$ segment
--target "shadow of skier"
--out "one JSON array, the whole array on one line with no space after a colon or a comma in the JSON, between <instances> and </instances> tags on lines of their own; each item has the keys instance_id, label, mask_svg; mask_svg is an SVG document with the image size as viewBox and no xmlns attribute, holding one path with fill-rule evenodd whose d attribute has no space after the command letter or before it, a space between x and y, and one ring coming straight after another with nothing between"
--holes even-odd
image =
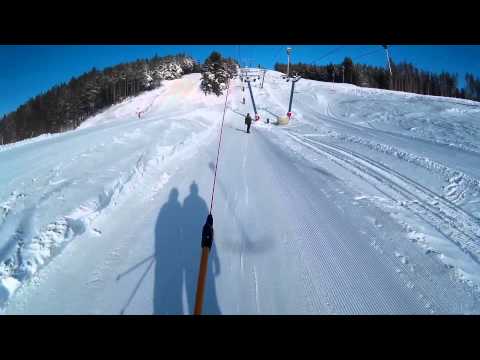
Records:
<instances>
[{"instance_id":1,"label":"shadow of skier","mask_svg":"<svg viewBox=\"0 0 480 360\"><path fill-rule=\"evenodd\" d=\"M186 285L188 293L189 314L193 313L193 309L195 304L195 295L200 261L201 247L201 235L203 226L209 212L207 204L199 195L198 185L194 182L190 186L190 192L183 202L184 232L185 239L190 243L189 250L192 251L192 260L187 263L185 267L186 278ZM203 309L202 314L221 314L217 299L215 283L215 277L220 274L220 265L217 251L216 251L215 241L210 251L204 297Z\"/></svg>"},{"instance_id":2,"label":"shadow of skier","mask_svg":"<svg viewBox=\"0 0 480 360\"><path fill-rule=\"evenodd\" d=\"M155 231L155 265L154 302L154 314L192 314L193 310L201 249L201 233L203 225L208 214L207 204L198 194L198 187L195 182L190 185L190 194L186 197L182 206L178 199L179 193L176 188L171 190L168 201L161 209L157 221ZM212 246L209 262L203 309L205 314L221 314L217 301L214 276L219 274L220 268L215 246Z\"/></svg>"},{"instance_id":3,"label":"shadow of skier","mask_svg":"<svg viewBox=\"0 0 480 360\"><path fill-rule=\"evenodd\" d=\"M154 314L183 314L182 287L184 279L183 269L184 257L184 245L182 239L181 228L182 210L181 205L178 199L179 193L177 188L173 188L170 192L168 202L162 206L158 216L155 231L155 269L154 292L153 298L154 302Z\"/></svg>"}]
</instances>

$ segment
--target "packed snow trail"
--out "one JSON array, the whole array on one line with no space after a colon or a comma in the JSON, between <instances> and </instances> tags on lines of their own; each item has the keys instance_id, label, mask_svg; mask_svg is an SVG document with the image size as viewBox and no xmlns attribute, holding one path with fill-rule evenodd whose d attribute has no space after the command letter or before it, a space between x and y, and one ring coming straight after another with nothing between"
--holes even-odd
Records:
<instances>
[{"instance_id":1,"label":"packed snow trail","mask_svg":"<svg viewBox=\"0 0 480 360\"><path fill-rule=\"evenodd\" d=\"M293 108L302 110L289 126L282 128L262 123L266 117L282 113L283 97L288 96L289 86L276 73L265 78L265 89L253 88L262 121L253 123L250 135L245 133L244 114L253 112L249 101L243 106L240 82L233 82L225 122L213 210L215 239L210 258L203 312L207 314L405 314L480 313L477 293L457 275L458 268L474 277L480 273L476 257L476 219L460 207L410 181L411 167L425 172L425 181L439 180L427 168L358 143L346 141L361 135L363 140L373 141L369 133L327 115L311 101L310 94L330 94L330 85L312 86L312 82L298 83L297 90L308 94L295 100ZM183 112L162 123L171 126L181 119L187 133L196 133L200 140L185 145L185 151L173 154L158 165L146 169L133 191L127 192L119 205L99 213L89 226L99 233L82 232L12 296L5 312L11 314L165 314L192 313L200 254L201 229L207 215L216 156L223 98L216 99L207 117L204 109L196 110L203 98L192 95L195 105L190 107L183 101ZM90 130L115 129L121 126L131 127L132 119L112 127L109 117L102 117ZM166 116L155 108L174 105L175 98L166 103L150 107L152 123ZM437 246L444 252L426 251L420 245L421 230L429 246ZM187 124L200 115L207 127L200 129ZM447 237L457 231L467 236L458 244ZM455 254L453 265L444 266L450 254ZM432 236L439 229L446 232L442 239ZM191 88L175 83L182 93ZM451 214L452 222L437 220ZM155 144L158 140L153 136L145 140ZM178 134L172 141L180 141L182 134ZM150 124L146 119L139 131ZM340 133L351 138L333 136ZM161 91L174 91L170 86ZM434 185L430 191L439 191Z\"/></svg>"}]
</instances>

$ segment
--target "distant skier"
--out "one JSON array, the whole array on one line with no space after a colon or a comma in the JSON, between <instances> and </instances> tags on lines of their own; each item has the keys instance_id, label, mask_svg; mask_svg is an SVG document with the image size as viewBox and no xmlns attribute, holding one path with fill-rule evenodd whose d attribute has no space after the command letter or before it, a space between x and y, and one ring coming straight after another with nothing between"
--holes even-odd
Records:
<instances>
[{"instance_id":1,"label":"distant skier","mask_svg":"<svg viewBox=\"0 0 480 360\"><path fill-rule=\"evenodd\" d=\"M252 119L249 113L248 112L245 119L245 123L247 126L247 133L250 133L250 128L252 121Z\"/></svg>"}]
</instances>

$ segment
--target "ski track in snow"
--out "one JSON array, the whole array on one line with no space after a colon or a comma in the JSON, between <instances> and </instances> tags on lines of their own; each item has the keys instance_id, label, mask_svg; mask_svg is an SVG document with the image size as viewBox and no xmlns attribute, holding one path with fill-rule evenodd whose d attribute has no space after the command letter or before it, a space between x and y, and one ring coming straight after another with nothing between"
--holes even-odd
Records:
<instances>
[{"instance_id":1,"label":"ski track in snow","mask_svg":"<svg viewBox=\"0 0 480 360\"><path fill-rule=\"evenodd\" d=\"M418 216L424 221L430 224L448 239L457 245L479 265L480 248L478 242L480 234L478 221L470 215L454 204L412 180L383 165L373 161L359 154L334 145L328 145L289 133L290 136L315 150L327 155L343 166L348 166L354 174L365 178L370 182L374 181L381 187L386 187L393 190L395 194L389 195L390 199L407 208Z\"/></svg>"},{"instance_id":2,"label":"ski track in snow","mask_svg":"<svg viewBox=\"0 0 480 360\"><path fill-rule=\"evenodd\" d=\"M449 226L459 232L453 238L463 235L460 239L464 238L465 243L459 245L467 251L471 245L471 254L476 262L480 252L476 239L480 238L480 228L476 219L453 203L423 186L417 182L402 175L390 168L352 151L347 150L339 146L324 144L318 141L314 141L304 137L304 144L312 146L316 151L321 151L338 159L344 163L350 164L364 173L389 186L395 188L396 192L401 192L410 203L417 203L425 211L430 211L431 214L440 220L447 220L446 226ZM290 132L291 136L298 141L303 141L297 136ZM369 167L361 167L366 164ZM392 200L399 199L392 197ZM403 185L399 185L402 181Z\"/></svg>"}]
</instances>

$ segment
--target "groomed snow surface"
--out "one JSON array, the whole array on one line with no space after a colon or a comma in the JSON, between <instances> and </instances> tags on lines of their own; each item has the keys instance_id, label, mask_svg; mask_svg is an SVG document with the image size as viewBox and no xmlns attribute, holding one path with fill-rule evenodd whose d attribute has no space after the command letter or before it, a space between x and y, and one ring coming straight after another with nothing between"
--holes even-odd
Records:
<instances>
[{"instance_id":1,"label":"groomed snow surface","mask_svg":"<svg viewBox=\"0 0 480 360\"><path fill-rule=\"evenodd\" d=\"M210 257L203 313L207 314L480 314L480 104L472 101L411 94L305 80L296 83L292 120L288 126L274 126L275 118L286 113L291 85L276 72L268 71L263 89L251 83L261 120L253 124L251 134L245 134L244 115L253 110L248 91L237 78L231 83L213 208L215 240ZM116 105L84 122L76 131L40 137L0 147L0 310L7 314L192 314L199 262L201 229L209 210L219 131L225 97L207 96L199 90L200 74L189 74L180 79L165 81L162 87Z\"/></svg>"}]
</instances>

